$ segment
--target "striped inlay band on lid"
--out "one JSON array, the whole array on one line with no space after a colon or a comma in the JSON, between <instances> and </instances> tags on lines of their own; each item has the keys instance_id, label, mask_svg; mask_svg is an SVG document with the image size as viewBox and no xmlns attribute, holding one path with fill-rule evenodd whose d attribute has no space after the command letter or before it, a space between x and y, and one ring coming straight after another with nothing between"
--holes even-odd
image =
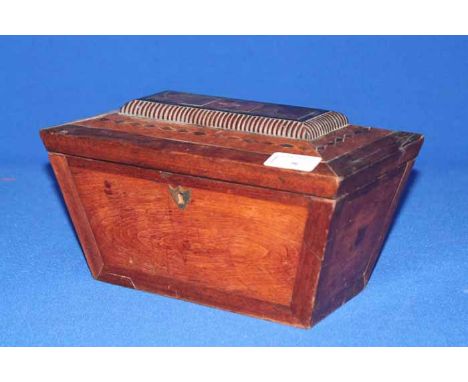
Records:
<instances>
[{"instance_id":1,"label":"striped inlay band on lid","mask_svg":"<svg viewBox=\"0 0 468 382\"><path fill-rule=\"evenodd\" d=\"M291 106L221 98L169 91L165 91L145 98L130 101L121 107L120 113L125 115L171 122L192 124L202 127L225 129L265 135L311 141L348 125L347 117L338 112Z\"/></svg>"}]
</instances>

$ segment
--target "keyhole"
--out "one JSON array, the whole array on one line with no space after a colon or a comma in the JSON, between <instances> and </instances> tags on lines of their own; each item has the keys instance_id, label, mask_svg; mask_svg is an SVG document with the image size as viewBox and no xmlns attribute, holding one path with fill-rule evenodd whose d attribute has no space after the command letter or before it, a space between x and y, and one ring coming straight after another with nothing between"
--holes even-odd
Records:
<instances>
[{"instance_id":1,"label":"keyhole","mask_svg":"<svg viewBox=\"0 0 468 382\"><path fill-rule=\"evenodd\" d=\"M182 194L180 193L178 193L177 196L177 204L179 205L184 204L184 199Z\"/></svg>"}]
</instances>

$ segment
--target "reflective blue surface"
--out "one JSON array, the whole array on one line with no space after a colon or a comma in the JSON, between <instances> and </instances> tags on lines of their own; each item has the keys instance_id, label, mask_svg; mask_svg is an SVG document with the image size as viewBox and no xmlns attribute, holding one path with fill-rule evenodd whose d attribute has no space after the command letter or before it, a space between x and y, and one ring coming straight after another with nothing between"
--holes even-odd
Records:
<instances>
[{"instance_id":1,"label":"reflective blue surface","mask_svg":"<svg viewBox=\"0 0 468 382\"><path fill-rule=\"evenodd\" d=\"M1 37L0 45L0 345L232 345L321 346L468 345L468 100L468 38L450 37L141 37L15 38ZM50 169L45 151L38 136L38 129L115 109L126 101L167 89L342 111L353 123L424 133L426 140L376 269L366 289L311 330L305 331L197 305L94 281L91 277Z\"/></svg>"}]
</instances>

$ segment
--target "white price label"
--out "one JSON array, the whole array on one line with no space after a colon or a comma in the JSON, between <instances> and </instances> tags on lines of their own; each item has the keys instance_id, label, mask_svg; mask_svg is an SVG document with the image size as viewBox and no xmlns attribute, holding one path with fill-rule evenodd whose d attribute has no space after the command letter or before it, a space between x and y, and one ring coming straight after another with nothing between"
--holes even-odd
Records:
<instances>
[{"instance_id":1,"label":"white price label","mask_svg":"<svg viewBox=\"0 0 468 382\"><path fill-rule=\"evenodd\" d=\"M313 171L316 167L321 161L321 158L312 156L302 155L288 153L278 152L274 152L264 163L265 166L274 167L285 169L289 169L293 170L309 172Z\"/></svg>"}]
</instances>

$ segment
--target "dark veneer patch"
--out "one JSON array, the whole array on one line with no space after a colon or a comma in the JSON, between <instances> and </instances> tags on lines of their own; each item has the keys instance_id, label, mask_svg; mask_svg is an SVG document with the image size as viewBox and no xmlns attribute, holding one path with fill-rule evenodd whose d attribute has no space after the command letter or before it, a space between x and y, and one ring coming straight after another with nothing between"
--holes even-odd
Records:
<instances>
[{"instance_id":1,"label":"dark veneer patch","mask_svg":"<svg viewBox=\"0 0 468 382\"><path fill-rule=\"evenodd\" d=\"M153 95L141 98L141 100L192 107L202 108L212 110L241 113L256 116L280 119L293 120L301 122L325 113L327 110L316 109L303 107L259 102L208 96L172 91L164 91Z\"/></svg>"}]
</instances>

